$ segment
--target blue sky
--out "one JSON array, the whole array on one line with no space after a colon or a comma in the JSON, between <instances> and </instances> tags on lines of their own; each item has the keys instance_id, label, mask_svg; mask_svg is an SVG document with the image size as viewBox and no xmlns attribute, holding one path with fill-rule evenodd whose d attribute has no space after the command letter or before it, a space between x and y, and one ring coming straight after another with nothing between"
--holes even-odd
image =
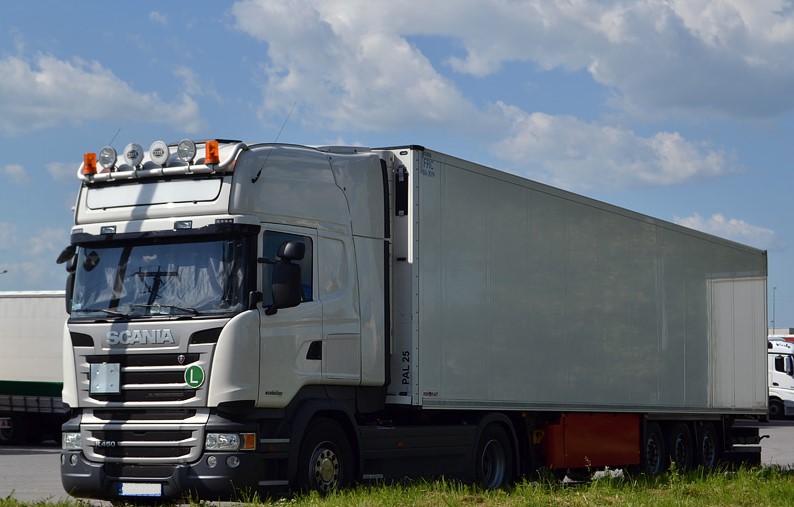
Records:
<instances>
[{"instance_id":1,"label":"blue sky","mask_svg":"<svg viewBox=\"0 0 794 507\"><path fill-rule=\"evenodd\" d=\"M85 151L97 151L110 142L120 151L127 144L221 137L263 142L277 140L302 144L423 145L769 251L769 320L775 317L777 327L794 327L794 267L791 262L794 231L789 209L793 200L794 115L794 2L788 0L634 0L630 1L454 0L384 2L369 0L272 0L164 2L50 1L7 2L0 20L0 197L0 272L0 290L61 289L65 272L53 261L67 242L78 185L75 174Z\"/></svg>"}]
</instances>

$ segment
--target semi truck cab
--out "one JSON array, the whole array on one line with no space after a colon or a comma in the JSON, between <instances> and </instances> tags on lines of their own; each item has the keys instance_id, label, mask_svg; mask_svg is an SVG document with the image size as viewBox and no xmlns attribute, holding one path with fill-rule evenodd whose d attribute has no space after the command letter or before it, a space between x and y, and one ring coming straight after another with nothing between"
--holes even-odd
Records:
<instances>
[{"instance_id":1,"label":"semi truck cab","mask_svg":"<svg viewBox=\"0 0 794 507\"><path fill-rule=\"evenodd\" d=\"M781 339L769 339L768 344L768 367L769 389L769 417L773 419L794 416L794 344Z\"/></svg>"}]
</instances>

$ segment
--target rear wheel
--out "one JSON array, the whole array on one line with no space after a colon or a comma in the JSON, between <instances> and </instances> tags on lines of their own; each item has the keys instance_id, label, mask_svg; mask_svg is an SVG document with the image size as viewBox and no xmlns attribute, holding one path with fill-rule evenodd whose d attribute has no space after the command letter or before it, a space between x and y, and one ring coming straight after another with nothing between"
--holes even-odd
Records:
<instances>
[{"instance_id":1,"label":"rear wheel","mask_svg":"<svg viewBox=\"0 0 794 507\"><path fill-rule=\"evenodd\" d=\"M354 468L353 457L348 439L338 424L330 419L322 418L311 424L301 445L298 460L298 481L302 489L306 491L317 491L322 494L326 494L348 485L352 482L354 475Z\"/></svg>"},{"instance_id":2,"label":"rear wheel","mask_svg":"<svg viewBox=\"0 0 794 507\"><path fill-rule=\"evenodd\" d=\"M694 462L694 448L693 441L689 427L684 423L677 423L670 427L668 433L667 444L670 460L675 467L681 471L688 471L692 469Z\"/></svg>"},{"instance_id":3,"label":"rear wheel","mask_svg":"<svg viewBox=\"0 0 794 507\"><path fill-rule=\"evenodd\" d=\"M719 462L720 456L720 445L719 436L713 423L707 423L702 426L698 432L697 437L696 453L698 460L698 464L708 470L715 468Z\"/></svg>"},{"instance_id":4,"label":"rear wheel","mask_svg":"<svg viewBox=\"0 0 794 507\"><path fill-rule=\"evenodd\" d=\"M664 470L666 465L666 455L664 436L658 423L650 422L646 424L641 453L641 457L640 472L652 476L661 474Z\"/></svg>"},{"instance_id":5,"label":"rear wheel","mask_svg":"<svg viewBox=\"0 0 794 507\"><path fill-rule=\"evenodd\" d=\"M483 431L478 442L474 465L475 481L485 489L497 489L508 485L513 478L515 469L512 446L507 432L499 424L490 424Z\"/></svg>"}]
</instances>

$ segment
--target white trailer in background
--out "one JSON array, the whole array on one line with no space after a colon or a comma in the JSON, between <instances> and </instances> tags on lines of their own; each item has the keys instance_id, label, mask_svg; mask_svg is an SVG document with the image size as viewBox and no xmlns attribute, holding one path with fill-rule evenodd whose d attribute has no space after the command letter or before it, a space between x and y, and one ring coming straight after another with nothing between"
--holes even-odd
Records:
<instances>
[{"instance_id":1,"label":"white trailer in background","mask_svg":"<svg viewBox=\"0 0 794 507\"><path fill-rule=\"evenodd\" d=\"M67 265L68 328L64 338L64 399L74 415L63 427L62 481L71 495L113 499L130 496L223 498L251 490L289 487L327 491L362 479L446 476L497 488L544 467L560 471L630 466L655 475L669 468L713 467L723 461L760 462L759 429L735 422L767 416L766 252L741 245L417 146L379 148L303 146L216 141L170 145L156 141L148 152L131 143L119 159L113 147L85 157L70 244L59 259Z\"/></svg>"},{"instance_id":2,"label":"white trailer in background","mask_svg":"<svg viewBox=\"0 0 794 507\"><path fill-rule=\"evenodd\" d=\"M774 337L770 336L768 344L768 374L769 396L769 417L773 419L794 416L794 343L786 340L781 337Z\"/></svg>"},{"instance_id":3,"label":"white trailer in background","mask_svg":"<svg viewBox=\"0 0 794 507\"><path fill-rule=\"evenodd\" d=\"M0 369L0 444L19 443L40 438L45 435L60 440L60 425L65 421L68 408L64 406L61 399L62 381L62 344L66 316L63 291L26 291L22 292L0 292Z\"/></svg>"}]
</instances>

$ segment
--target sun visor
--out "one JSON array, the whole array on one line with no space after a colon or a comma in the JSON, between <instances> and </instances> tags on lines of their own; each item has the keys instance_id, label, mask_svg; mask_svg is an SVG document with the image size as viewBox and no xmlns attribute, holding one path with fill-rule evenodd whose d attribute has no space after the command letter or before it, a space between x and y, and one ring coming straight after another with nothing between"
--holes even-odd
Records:
<instances>
[{"instance_id":1,"label":"sun visor","mask_svg":"<svg viewBox=\"0 0 794 507\"><path fill-rule=\"evenodd\" d=\"M187 203L210 202L216 200L221 193L222 178L212 178L199 180L185 179L164 182L160 181L145 182L139 181L134 184L126 184L107 186L94 186L86 188L86 205L91 210L125 207L145 206L174 203Z\"/></svg>"}]
</instances>

